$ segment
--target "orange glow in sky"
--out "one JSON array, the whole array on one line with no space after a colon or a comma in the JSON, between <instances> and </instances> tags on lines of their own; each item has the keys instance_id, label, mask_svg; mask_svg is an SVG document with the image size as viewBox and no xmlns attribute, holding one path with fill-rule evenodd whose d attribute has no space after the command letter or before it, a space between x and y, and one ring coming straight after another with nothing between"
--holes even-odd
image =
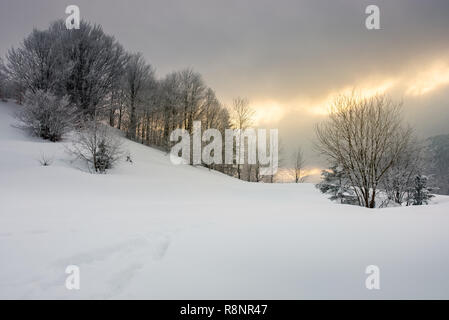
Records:
<instances>
[{"instance_id":1,"label":"orange glow in sky","mask_svg":"<svg viewBox=\"0 0 449 320\"><path fill-rule=\"evenodd\" d=\"M431 92L444 86L449 85L449 65L441 63L436 63L433 67L418 74L418 76L410 81L406 94L414 96L418 96L427 94Z\"/></svg>"},{"instance_id":2,"label":"orange glow in sky","mask_svg":"<svg viewBox=\"0 0 449 320\"><path fill-rule=\"evenodd\" d=\"M347 95L354 91L361 96L367 98L371 97L377 94L387 94L393 90L401 96L406 96L415 97L425 95L449 85L449 64L441 62L436 62L432 64L423 64L421 70L408 70L405 74L400 74L394 77L388 77L358 81L353 85L348 85L340 89L325 93L322 98L312 99L306 97L302 97L288 103L273 100L261 101L256 101L251 104L255 111L255 125L274 125L280 121L290 108L301 113L305 112L317 116L324 116L328 115L329 106L337 95Z\"/></svg>"}]
</instances>

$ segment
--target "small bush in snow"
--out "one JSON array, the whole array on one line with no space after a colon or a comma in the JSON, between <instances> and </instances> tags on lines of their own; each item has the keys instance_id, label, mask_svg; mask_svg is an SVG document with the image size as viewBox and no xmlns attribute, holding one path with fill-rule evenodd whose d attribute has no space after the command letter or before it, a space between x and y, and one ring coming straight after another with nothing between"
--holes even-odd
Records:
<instances>
[{"instance_id":1,"label":"small bush in snow","mask_svg":"<svg viewBox=\"0 0 449 320\"><path fill-rule=\"evenodd\" d=\"M70 129L74 120L75 108L71 106L66 97L60 98L46 91L39 90L35 92L27 91L24 98L24 109L18 114L18 118L22 123L24 128L28 129L35 135L47 140L54 142L61 140L62 136Z\"/></svg>"},{"instance_id":2,"label":"small bush in snow","mask_svg":"<svg viewBox=\"0 0 449 320\"><path fill-rule=\"evenodd\" d=\"M95 121L87 121L77 133L74 139L70 152L80 159L86 162L90 171L101 173L105 173L107 170L112 168L117 161L123 156L120 139L114 134L110 128Z\"/></svg>"},{"instance_id":3,"label":"small bush in snow","mask_svg":"<svg viewBox=\"0 0 449 320\"><path fill-rule=\"evenodd\" d=\"M44 154L42 154L40 159L39 160L39 164L40 162L41 166L50 166L53 162L53 158L51 157L49 157Z\"/></svg>"}]
</instances>

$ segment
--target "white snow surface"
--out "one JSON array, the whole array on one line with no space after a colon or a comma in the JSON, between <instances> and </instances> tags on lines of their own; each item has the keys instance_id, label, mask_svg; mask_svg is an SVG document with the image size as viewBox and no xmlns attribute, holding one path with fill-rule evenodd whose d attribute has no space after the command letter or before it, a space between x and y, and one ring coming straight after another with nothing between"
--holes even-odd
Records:
<instances>
[{"instance_id":1,"label":"white snow surface","mask_svg":"<svg viewBox=\"0 0 449 320\"><path fill-rule=\"evenodd\" d=\"M310 299L449 298L449 197L439 196L429 206L371 209L332 203L311 184L260 184L244 182L204 168L172 165L166 153L126 140L125 144L132 156L133 164L123 161L106 175L90 174L74 165L65 147L69 142L52 143L28 136L26 132L15 127L14 113L19 107L13 103L0 103L0 298L8 299ZM75 265L80 267L80 290L68 290L65 285L67 265ZM367 290L365 268L373 264L380 268L380 290ZM50 167L42 167L38 161L42 154L55 159Z\"/></svg>"}]
</instances>

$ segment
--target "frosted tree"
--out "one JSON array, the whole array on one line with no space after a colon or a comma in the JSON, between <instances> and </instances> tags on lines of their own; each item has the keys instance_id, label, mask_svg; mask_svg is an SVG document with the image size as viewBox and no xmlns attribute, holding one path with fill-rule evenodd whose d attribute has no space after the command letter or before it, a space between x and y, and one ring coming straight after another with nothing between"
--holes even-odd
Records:
<instances>
[{"instance_id":1,"label":"frosted tree","mask_svg":"<svg viewBox=\"0 0 449 320\"><path fill-rule=\"evenodd\" d=\"M54 26L48 30L42 31L35 29L23 41L19 48L13 48L9 50L6 56L7 61L6 66L6 71L11 80L19 88L24 91L36 92L39 90L55 92L57 87L60 86L62 80L64 67L61 46L61 35Z\"/></svg>"},{"instance_id":2,"label":"frosted tree","mask_svg":"<svg viewBox=\"0 0 449 320\"><path fill-rule=\"evenodd\" d=\"M19 95L26 91L36 92L38 90L49 91L58 96L68 95L71 103L77 106L84 115L92 116L98 112L97 108L102 105L102 101L111 90L116 80L123 72L123 67L126 61L126 57L123 47L112 37L105 34L99 25L92 25L82 20L78 30L67 30L64 21L60 20L55 22L46 30L41 31L36 29L25 39L19 48L8 50L6 68L9 77L19 91Z\"/></svg>"},{"instance_id":3,"label":"frosted tree","mask_svg":"<svg viewBox=\"0 0 449 320\"><path fill-rule=\"evenodd\" d=\"M22 124L22 127L31 131L31 133L39 137L55 142L61 140L63 134L72 128L75 118L76 112L76 108L68 102L68 97L58 97L48 92L42 90L38 90L34 92L30 91L26 92L24 100L24 108L16 115Z\"/></svg>"},{"instance_id":4,"label":"frosted tree","mask_svg":"<svg viewBox=\"0 0 449 320\"><path fill-rule=\"evenodd\" d=\"M154 77L154 71L150 65L146 64L145 60L140 52L131 55L125 67L124 86L124 91L126 96L129 116L129 124L127 130L127 138L136 139L137 135L138 109L144 101L145 93L150 82Z\"/></svg>"},{"instance_id":5,"label":"frosted tree","mask_svg":"<svg viewBox=\"0 0 449 320\"><path fill-rule=\"evenodd\" d=\"M292 156L293 164L293 172L295 180L295 183L300 183L304 182L307 177L305 176L303 170L304 172L305 161L303 152L300 146L294 152Z\"/></svg>"},{"instance_id":6,"label":"frosted tree","mask_svg":"<svg viewBox=\"0 0 449 320\"><path fill-rule=\"evenodd\" d=\"M171 144L169 137L171 132L176 128L181 121L181 95L179 74L176 71L169 74L159 82L157 95L158 97L159 110L163 113L163 131L162 135L163 147L167 150L170 148Z\"/></svg>"},{"instance_id":7,"label":"frosted tree","mask_svg":"<svg viewBox=\"0 0 449 320\"><path fill-rule=\"evenodd\" d=\"M110 126L113 127L121 128L123 117L125 113L126 103L126 97L124 88L125 86L125 80L124 73L116 77L115 76L110 92L106 96L103 101L104 105L104 111L105 117L108 121ZM126 56L126 62L129 58L129 55Z\"/></svg>"},{"instance_id":8,"label":"frosted tree","mask_svg":"<svg viewBox=\"0 0 449 320\"><path fill-rule=\"evenodd\" d=\"M411 140L412 130L408 127L403 125L400 104L395 103L383 95L378 95L368 98L364 98L353 94L349 96L338 96L330 107L328 120L321 123L316 127L317 142L316 146L322 155L326 156L330 162L338 164L347 174L350 182L362 206L372 208L376 207L376 195L383 178L396 162L401 154L405 151Z\"/></svg>"},{"instance_id":9,"label":"frosted tree","mask_svg":"<svg viewBox=\"0 0 449 320\"><path fill-rule=\"evenodd\" d=\"M414 184L414 180L417 175L424 170L424 150L421 144L417 141L414 138L407 146L403 152L399 154L397 159L390 169L387 171L382 180L381 186L385 191L389 200L391 200L400 205L407 201L407 195Z\"/></svg>"},{"instance_id":10,"label":"frosted tree","mask_svg":"<svg viewBox=\"0 0 449 320\"><path fill-rule=\"evenodd\" d=\"M199 113L197 118L201 121L202 126L202 130L206 130L211 128L215 129L219 129L220 125L219 120L221 105L217 98L215 93L213 89L207 88L205 92L204 99ZM204 164L206 167L211 168L215 165L213 164ZM203 146L206 145L206 142L202 141Z\"/></svg>"},{"instance_id":11,"label":"frosted tree","mask_svg":"<svg viewBox=\"0 0 449 320\"><path fill-rule=\"evenodd\" d=\"M66 82L66 91L73 103L86 115L92 116L99 113L98 107L102 106L103 99L111 92L117 80L123 73L123 69L127 59L126 53L121 45L111 36L105 34L100 25L92 25L86 21L81 21L80 30L64 30L62 40L62 48L64 56L64 63L71 66ZM60 28L64 28L64 22L60 21L56 23Z\"/></svg>"},{"instance_id":12,"label":"frosted tree","mask_svg":"<svg viewBox=\"0 0 449 320\"><path fill-rule=\"evenodd\" d=\"M193 122L199 119L199 115L201 111L201 107L204 101L207 86L205 85L201 75L191 69L186 69L181 71L180 71L178 75L179 79L182 111L184 116L182 117L183 123L183 127L190 133L192 133L193 127Z\"/></svg>"}]
</instances>

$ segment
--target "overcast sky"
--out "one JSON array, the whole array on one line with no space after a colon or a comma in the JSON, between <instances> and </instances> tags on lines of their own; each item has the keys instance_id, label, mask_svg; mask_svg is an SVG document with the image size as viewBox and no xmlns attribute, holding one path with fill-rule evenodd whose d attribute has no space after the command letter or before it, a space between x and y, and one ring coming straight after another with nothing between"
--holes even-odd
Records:
<instances>
[{"instance_id":1,"label":"overcast sky","mask_svg":"<svg viewBox=\"0 0 449 320\"><path fill-rule=\"evenodd\" d=\"M391 0L387 1L335 0L254 0L250 1L240 0L88 0L84 1L38 0L0 0L0 55L4 56L9 47L16 46L34 27L46 29L51 21L65 17L66 5L75 4L79 6L82 18L102 25L106 33L114 35L128 51L140 51L156 69L158 77L177 69L190 67L201 73L223 102L229 104L233 97L243 96L248 98L257 112L258 124L278 128L285 145L292 146L298 143L304 145L311 164L318 165L310 149L310 142L313 138L313 125L324 117L323 108L332 96L355 88L368 95L378 92L386 92L396 99L403 99L405 115L422 137L449 132L449 0ZM370 4L379 5L381 30L366 30L365 25L365 7Z\"/></svg>"}]
</instances>

